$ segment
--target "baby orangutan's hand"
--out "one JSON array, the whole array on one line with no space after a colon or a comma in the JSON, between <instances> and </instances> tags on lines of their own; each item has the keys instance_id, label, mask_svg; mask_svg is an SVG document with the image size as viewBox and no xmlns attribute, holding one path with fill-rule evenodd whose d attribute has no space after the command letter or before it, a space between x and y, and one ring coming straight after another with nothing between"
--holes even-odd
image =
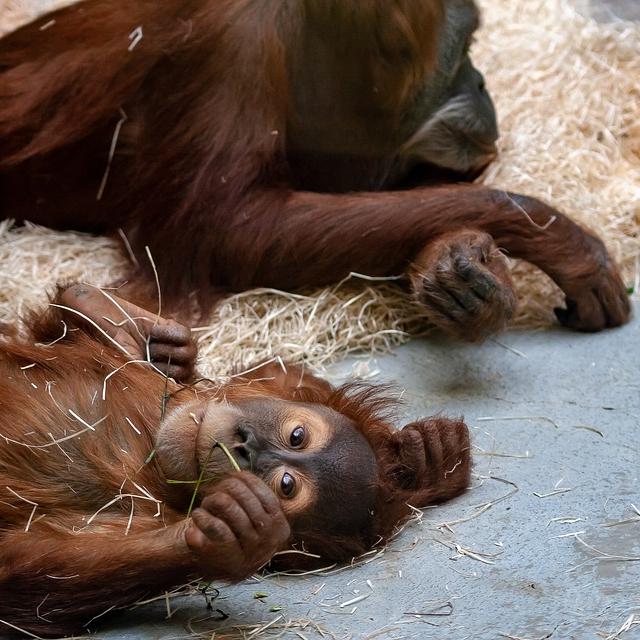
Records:
<instances>
[{"instance_id":1,"label":"baby orangutan's hand","mask_svg":"<svg viewBox=\"0 0 640 640\"><path fill-rule=\"evenodd\" d=\"M91 324L85 325L87 330L98 329L96 335L104 339L131 358L138 360L149 360L161 372L179 381L187 381L193 376L197 352L196 346L192 338L190 329L173 320L160 317L111 293L89 285L75 284L62 291L58 301L62 308L73 314L75 322L82 322L82 318L88 319Z\"/></svg>"},{"instance_id":2,"label":"baby orangutan's hand","mask_svg":"<svg viewBox=\"0 0 640 640\"><path fill-rule=\"evenodd\" d=\"M202 577L237 582L249 577L269 561L275 553L286 547L291 534L290 528L276 496L270 488L258 477L248 472L242 472L220 481L192 514L192 520L185 533L186 543L196 557L197 569L203 573Z\"/></svg>"}]
</instances>

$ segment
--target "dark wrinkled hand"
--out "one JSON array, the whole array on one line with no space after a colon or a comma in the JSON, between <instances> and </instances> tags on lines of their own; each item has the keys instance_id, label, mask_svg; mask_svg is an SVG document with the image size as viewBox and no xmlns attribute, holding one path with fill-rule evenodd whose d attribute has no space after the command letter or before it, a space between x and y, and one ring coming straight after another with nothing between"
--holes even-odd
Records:
<instances>
[{"instance_id":1,"label":"dark wrinkled hand","mask_svg":"<svg viewBox=\"0 0 640 640\"><path fill-rule=\"evenodd\" d=\"M629 320L631 313L631 306L628 294L617 267L608 254L602 242L593 236L588 236L588 252L581 256L580 269L576 274L570 274L558 282L566 296L566 308L557 308L553 310L561 324L572 329L588 332L593 332L608 328L620 326Z\"/></svg>"},{"instance_id":2,"label":"dark wrinkled hand","mask_svg":"<svg viewBox=\"0 0 640 640\"><path fill-rule=\"evenodd\" d=\"M443 236L426 246L414 262L410 275L416 299L421 303L428 320L454 337L469 341L478 341L504 329L516 310L516 297L506 261L489 234L475 230L460 230Z\"/></svg>"},{"instance_id":3,"label":"dark wrinkled hand","mask_svg":"<svg viewBox=\"0 0 640 640\"><path fill-rule=\"evenodd\" d=\"M262 480L248 472L241 472L221 481L193 512L191 521L185 533L186 544L195 556L198 570L202 572L202 577L237 582L247 578L268 562L275 553L285 548L291 535L290 528L277 498L273 492Z\"/></svg>"}]
</instances>

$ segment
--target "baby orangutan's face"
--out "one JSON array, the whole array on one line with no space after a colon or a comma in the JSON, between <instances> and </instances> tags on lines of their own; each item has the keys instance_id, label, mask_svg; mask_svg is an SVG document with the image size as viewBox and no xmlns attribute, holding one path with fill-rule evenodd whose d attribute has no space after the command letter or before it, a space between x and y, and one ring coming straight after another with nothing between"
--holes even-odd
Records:
<instances>
[{"instance_id":1,"label":"baby orangutan's face","mask_svg":"<svg viewBox=\"0 0 640 640\"><path fill-rule=\"evenodd\" d=\"M337 535L347 535L367 529L373 517L377 480L377 463L371 447L349 419L333 410L321 405L262 398L229 404L212 401L194 401L169 411L158 433L156 445L157 458L168 480L194 481L201 476L210 483L232 470L226 455L214 444L221 442L226 445L240 467L258 475L277 495L293 528L299 531L330 531Z\"/></svg>"}]
</instances>

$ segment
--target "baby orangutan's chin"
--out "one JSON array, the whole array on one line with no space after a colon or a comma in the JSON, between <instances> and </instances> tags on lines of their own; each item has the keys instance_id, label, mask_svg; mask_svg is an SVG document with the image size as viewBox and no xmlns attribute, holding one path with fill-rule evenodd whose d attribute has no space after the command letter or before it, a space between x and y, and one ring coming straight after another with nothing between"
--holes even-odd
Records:
<instances>
[{"instance_id":1,"label":"baby orangutan's chin","mask_svg":"<svg viewBox=\"0 0 640 640\"><path fill-rule=\"evenodd\" d=\"M223 475L232 470L226 457L221 450L212 448L218 440L231 448L238 441L237 424L242 415L238 409L232 406L214 401L202 400L187 403L168 411L157 433L155 443L156 457L167 479L186 481L197 480L203 466L207 465L207 477L218 474Z\"/></svg>"}]
</instances>

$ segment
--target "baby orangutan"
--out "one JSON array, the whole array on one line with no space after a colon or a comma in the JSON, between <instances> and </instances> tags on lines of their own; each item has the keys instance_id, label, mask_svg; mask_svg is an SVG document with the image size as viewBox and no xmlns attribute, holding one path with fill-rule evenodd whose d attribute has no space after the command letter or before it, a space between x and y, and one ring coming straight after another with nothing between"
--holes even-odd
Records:
<instances>
[{"instance_id":1,"label":"baby orangutan","mask_svg":"<svg viewBox=\"0 0 640 640\"><path fill-rule=\"evenodd\" d=\"M439 417L419 420L396 432L389 423L390 400L384 396L385 388L357 383L337 388L297 367L265 364L222 385L186 383L192 376L196 352L189 330L97 288L77 284L60 291L46 314L27 319L28 335L0 335L0 627L45 637L84 631L100 614L198 578L235 582L245 579L275 557L280 566L300 566L310 558L295 551L303 549L325 562L348 560L385 540L413 508L439 502L460 494L468 486L470 467L468 431L463 422ZM233 471L225 446L241 470Z\"/></svg>"}]
</instances>

